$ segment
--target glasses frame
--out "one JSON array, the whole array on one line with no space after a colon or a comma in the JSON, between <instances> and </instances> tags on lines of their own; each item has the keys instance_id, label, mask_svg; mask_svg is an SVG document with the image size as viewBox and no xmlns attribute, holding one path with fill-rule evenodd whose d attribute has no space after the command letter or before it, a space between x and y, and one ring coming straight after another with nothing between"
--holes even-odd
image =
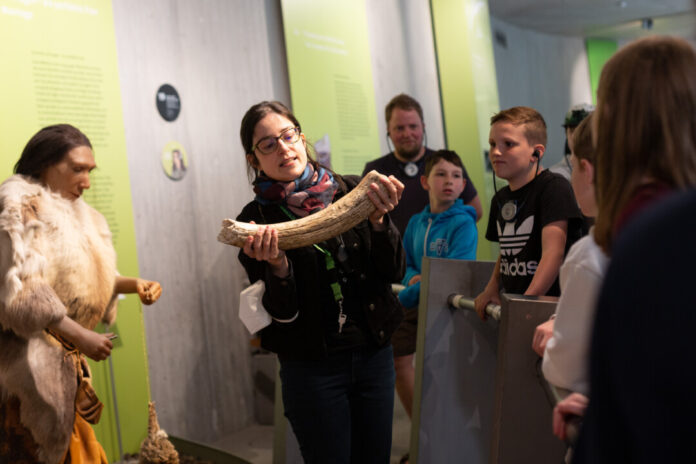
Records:
<instances>
[{"instance_id":1,"label":"glasses frame","mask_svg":"<svg viewBox=\"0 0 696 464\"><path fill-rule=\"evenodd\" d=\"M284 129L278 136L267 136L262 138L253 146L252 151L253 152L257 150L262 154L267 155L271 154L277 151L279 146L279 142L283 137L287 133L294 130L296 135L296 139L287 143L291 144L295 144L300 140L301 136L301 130L299 126L295 126ZM259 146L264 140L274 139L274 146L271 150L267 151L261 150Z\"/></svg>"}]
</instances>

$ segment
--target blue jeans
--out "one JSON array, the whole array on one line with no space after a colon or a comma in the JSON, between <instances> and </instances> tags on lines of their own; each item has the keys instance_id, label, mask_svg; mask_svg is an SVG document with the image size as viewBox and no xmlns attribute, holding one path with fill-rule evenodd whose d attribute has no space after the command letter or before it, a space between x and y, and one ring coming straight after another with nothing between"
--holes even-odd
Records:
<instances>
[{"instance_id":1,"label":"blue jeans","mask_svg":"<svg viewBox=\"0 0 696 464\"><path fill-rule=\"evenodd\" d=\"M360 350L332 355L326 359L317 361L281 361L280 375L285 413L298 440L305 463L310 464L354 463L367 464L371 463L388 464L391 450L395 374L391 344L382 348L364 348Z\"/></svg>"}]
</instances>

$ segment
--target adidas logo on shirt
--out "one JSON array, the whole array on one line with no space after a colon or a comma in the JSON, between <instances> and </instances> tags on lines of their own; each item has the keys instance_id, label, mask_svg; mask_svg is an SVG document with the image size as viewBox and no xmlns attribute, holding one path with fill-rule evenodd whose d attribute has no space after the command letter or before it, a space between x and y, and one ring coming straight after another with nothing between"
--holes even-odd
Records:
<instances>
[{"instance_id":1,"label":"adidas logo on shirt","mask_svg":"<svg viewBox=\"0 0 696 464\"><path fill-rule=\"evenodd\" d=\"M515 276L521 276L534 275L538 266L538 262L536 261L519 262L516 258L511 262L507 261L509 260L501 257L500 271L502 275Z\"/></svg>"},{"instance_id":2,"label":"adidas logo on shirt","mask_svg":"<svg viewBox=\"0 0 696 464\"><path fill-rule=\"evenodd\" d=\"M507 222L503 221L503 226L501 230L501 222L497 221L498 234L500 246L501 262L501 266L500 270L501 274L511 276L525 276L534 274L538 266L538 261L534 260L524 262L517 259L511 260L510 258L520 253L526 245L532 232L534 224L534 216L528 216L516 229L514 223Z\"/></svg>"}]
</instances>

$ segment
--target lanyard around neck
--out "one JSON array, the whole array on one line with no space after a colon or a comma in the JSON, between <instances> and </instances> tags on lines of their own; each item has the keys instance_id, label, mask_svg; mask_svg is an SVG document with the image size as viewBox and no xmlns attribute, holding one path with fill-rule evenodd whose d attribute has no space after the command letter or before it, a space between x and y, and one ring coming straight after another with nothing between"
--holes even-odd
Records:
<instances>
[{"instance_id":1,"label":"lanyard around neck","mask_svg":"<svg viewBox=\"0 0 696 464\"><path fill-rule=\"evenodd\" d=\"M317 244L313 244L313 247L319 251L324 257L326 271L330 271L336 268L334 260L330 252ZM341 288L339 282L336 280L330 284L333 294L335 301L340 303L343 299ZM284 214L292 220L297 219L285 206L279 205ZM336 275L338 273L333 273Z\"/></svg>"}]
</instances>

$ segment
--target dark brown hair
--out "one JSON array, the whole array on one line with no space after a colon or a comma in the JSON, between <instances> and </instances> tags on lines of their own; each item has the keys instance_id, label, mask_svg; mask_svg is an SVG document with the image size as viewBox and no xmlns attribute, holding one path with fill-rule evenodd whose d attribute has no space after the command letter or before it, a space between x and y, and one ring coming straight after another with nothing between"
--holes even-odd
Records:
<instances>
[{"instance_id":1,"label":"dark brown hair","mask_svg":"<svg viewBox=\"0 0 696 464\"><path fill-rule=\"evenodd\" d=\"M540 113L533 108L522 106L517 106L499 112L492 117L490 122L491 126L499 122L507 122L516 125L524 125L527 141L532 145L540 144L546 146L547 142L547 127L544 119Z\"/></svg>"},{"instance_id":2,"label":"dark brown hair","mask_svg":"<svg viewBox=\"0 0 696 464\"><path fill-rule=\"evenodd\" d=\"M593 126L596 130L596 194L598 209L594 234L597 242L605 252L610 253L614 239L616 219L634 195L636 189L647 180L658 181L681 191L696 184L696 53L689 43L679 38L654 36L635 41L617 52L605 65L602 71L598 91L598 103Z\"/></svg>"},{"instance_id":3,"label":"dark brown hair","mask_svg":"<svg viewBox=\"0 0 696 464\"><path fill-rule=\"evenodd\" d=\"M45 127L35 134L28 142L14 168L15 173L38 179L46 169L60 162L67 153L76 147L88 146L91 150L92 146L86 135L72 125L66 124L59 124Z\"/></svg>"},{"instance_id":4,"label":"dark brown hair","mask_svg":"<svg viewBox=\"0 0 696 464\"><path fill-rule=\"evenodd\" d=\"M406 94L402 93L392 98L385 108L385 116L387 125L388 127L393 110L396 108L403 110L415 110L418 114L422 124L423 120L423 113L422 108L418 101Z\"/></svg>"},{"instance_id":5,"label":"dark brown hair","mask_svg":"<svg viewBox=\"0 0 696 464\"><path fill-rule=\"evenodd\" d=\"M424 169L424 173L425 177L428 177L433 168L439 161L444 160L451 163L460 168L464 169L463 164L460 158L456 152L448 150L442 149L433 153L427 160Z\"/></svg>"},{"instance_id":6,"label":"dark brown hair","mask_svg":"<svg viewBox=\"0 0 696 464\"><path fill-rule=\"evenodd\" d=\"M596 157L592 137L592 123L593 113L589 113L589 115L584 118L576 128L572 136L572 152L578 160L584 159L594 166Z\"/></svg>"}]
</instances>

